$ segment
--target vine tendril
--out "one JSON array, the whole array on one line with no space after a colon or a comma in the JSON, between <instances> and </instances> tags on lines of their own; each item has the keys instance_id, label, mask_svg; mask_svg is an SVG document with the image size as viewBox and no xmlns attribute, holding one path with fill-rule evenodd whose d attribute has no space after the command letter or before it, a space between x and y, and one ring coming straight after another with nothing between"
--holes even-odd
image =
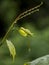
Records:
<instances>
[{"instance_id":1,"label":"vine tendril","mask_svg":"<svg viewBox=\"0 0 49 65\"><path fill-rule=\"evenodd\" d=\"M0 44L0 47L6 39L8 35L8 34L11 30L13 28L14 24L18 22L18 20L19 20L27 16L32 14L33 13L37 11L39 11L39 9L38 9L43 3L42 1L41 4L37 5L37 6L26 11L20 14L11 25L3 38Z\"/></svg>"}]
</instances>

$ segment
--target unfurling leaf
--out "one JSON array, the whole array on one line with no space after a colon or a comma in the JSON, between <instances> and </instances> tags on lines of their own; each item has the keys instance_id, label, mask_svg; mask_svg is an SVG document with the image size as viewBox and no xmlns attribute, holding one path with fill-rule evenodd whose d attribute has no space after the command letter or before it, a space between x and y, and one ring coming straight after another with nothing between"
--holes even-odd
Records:
<instances>
[{"instance_id":1,"label":"unfurling leaf","mask_svg":"<svg viewBox=\"0 0 49 65\"><path fill-rule=\"evenodd\" d=\"M11 55L12 55L13 59L14 60L16 53L16 52L15 48L13 44L10 40L6 40L7 44L8 47Z\"/></svg>"},{"instance_id":2,"label":"unfurling leaf","mask_svg":"<svg viewBox=\"0 0 49 65\"><path fill-rule=\"evenodd\" d=\"M30 33L32 32L28 29L26 29L22 27L19 29L19 33L24 36L30 35L33 36L34 34L35 33Z\"/></svg>"},{"instance_id":3,"label":"unfurling leaf","mask_svg":"<svg viewBox=\"0 0 49 65\"><path fill-rule=\"evenodd\" d=\"M19 31L20 34L25 37L27 36L27 33L23 30L20 28Z\"/></svg>"}]
</instances>

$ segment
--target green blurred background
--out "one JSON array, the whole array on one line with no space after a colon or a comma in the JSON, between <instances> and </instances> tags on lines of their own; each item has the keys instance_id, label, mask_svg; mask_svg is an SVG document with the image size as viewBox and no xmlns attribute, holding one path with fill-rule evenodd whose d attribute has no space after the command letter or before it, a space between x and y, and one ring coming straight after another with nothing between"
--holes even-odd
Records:
<instances>
[{"instance_id":1,"label":"green blurred background","mask_svg":"<svg viewBox=\"0 0 49 65\"><path fill-rule=\"evenodd\" d=\"M39 57L43 56L47 54L49 54L49 0L5 0L0 0L0 43L1 41L9 27L18 15L23 12L31 8L36 6L41 3L41 1L43 2L43 4L40 8L40 11L32 14L18 21L18 23L14 25L13 30L9 33L8 38L9 39L12 41L15 46L16 50L16 54L17 52L15 59L14 63L13 64L12 57L10 55L9 51L7 47L6 42L4 42L4 43L0 48L0 65L4 65L2 64L7 65L22 65L26 62L32 61L33 60ZM25 37L21 36L17 30L17 27L22 27L22 26L29 29L30 31L34 33L33 37L27 36L29 37ZM29 49L30 47L30 51L29 53Z\"/></svg>"}]
</instances>

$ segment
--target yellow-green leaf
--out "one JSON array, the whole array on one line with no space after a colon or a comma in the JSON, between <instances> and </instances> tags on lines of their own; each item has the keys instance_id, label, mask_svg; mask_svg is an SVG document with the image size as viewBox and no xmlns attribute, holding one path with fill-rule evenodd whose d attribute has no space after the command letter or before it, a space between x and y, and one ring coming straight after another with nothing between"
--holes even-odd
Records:
<instances>
[{"instance_id":1,"label":"yellow-green leaf","mask_svg":"<svg viewBox=\"0 0 49 65\"><path fill-rule=\"evenodd\" d=\"M35 34L33 33L28 29L26 29L22 27L19 29L20 34L24 36L30 35L33 36Z\"/></svg>"},{"instance_id":2,"label":"yellow-green leaf","mask_svg":"<svg viewBox=\"0 0 49 65\"><path fill-rule=\"evenodd\" d=\"M25 37L27 36L27 33L23 30L20 28L19 31L20 34Z\"/></svg>"},{"instance_id":3,"label":"yellow-green leaf","mask_svg":"<svg viewBox=\"0 0 49 65\"><path fill-rule=\"evenodd\" d=\"M6 40L7 45L9 49L11 56L12 54L13 60L14 60L16 53L15 46L13 44L10 40Z\"/></svg>"}]
</instances>

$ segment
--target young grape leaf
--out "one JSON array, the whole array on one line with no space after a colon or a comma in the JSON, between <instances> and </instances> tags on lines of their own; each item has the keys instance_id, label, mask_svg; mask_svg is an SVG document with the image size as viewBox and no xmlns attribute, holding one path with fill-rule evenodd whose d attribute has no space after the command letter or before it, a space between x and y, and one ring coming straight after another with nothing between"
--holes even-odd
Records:
<instances>
[{"instance_id":1,"label":"young grape leaf","mask_svg":"<svg viewBox=\"0 0 49 65\"><path fill-rule=\"evenodd\" d=\"M12 54L13 60L14 60L16 53L15 46L13 44L10 40L6 40L7 45L9 49L11 56Z\"/></svg>"},{"instance_id":2,"label":"young grape leaf","mask_svg":"<svg viewBox=\"0 0 49 65\"><path fill-rule=\"evenodd\" d=\"M31 35L29 36L33 36L35 34L33 33L28 29L26 29L22 27L19 29L19 33L24 36Z\"/></svg>"},{"instance_id":3,"label":"young grape leaf","mask_svg":"<svg viewBox=\"0 0 49 65\"><path fill-rule=\"evenodd\" d=\"M25 37L27 36L27 33L23 30L20 28L19 31L20 34Z\"/></svg>"}]
</instances>

